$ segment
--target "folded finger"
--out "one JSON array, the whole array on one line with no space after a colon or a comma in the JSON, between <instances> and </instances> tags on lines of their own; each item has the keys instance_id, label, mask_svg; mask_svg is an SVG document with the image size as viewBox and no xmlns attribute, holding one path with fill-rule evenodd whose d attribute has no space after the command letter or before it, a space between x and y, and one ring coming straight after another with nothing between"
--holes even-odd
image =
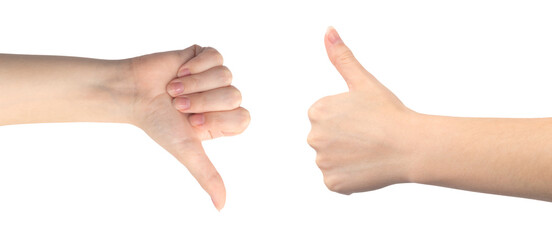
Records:
<instances>
[{"instance_id":1,"label":"folded finger","mask_svg":"<svg viewBox=\"0 0 552 240\"><path fill-rule=\"evenodd\" d=\"M190 123L195 129L201 140L206 140L226 136L233 136L242 133L248 126L250 122L250 113L245 109L241 107L236 109L225 111L211 112L195 114L190 115L188 119Z\"/></svg>"},{"instance_id":2,"label":"folded finger","mask_svg":"<svg viewBox=\"0 0 552 240\"><path fill-rule=\"evenodd\" d=\"M216 66L221 66L223 63L223 58L221 54L215 49L211 47L204 47L196 52L196 56L191 59L182 65L179 69L177 73L177 77L181 77L186 76L192 74L196 74L207 70Z\"/></svg>"},{"instance_id":3,"label":"folded finger","mask_svg":"<svg viewBox=\"0 0 552 240\"><path fill-rule=\"evenodd\" d=\"M228 86L207 91L203 92L179 96L173 99L173 104L175 108L184 113L200 113L207 112L231 110L239 107L242 99L240 91L236 88L232 86Z\"/></svg>"},{"instance_id":4,"label":"folded finger","mask_svg":"<svg viewBox=\"0 0 552 240\"><path fill-rule=\"evenodd\" d=\"M168 84L167 88L167 92L173 97L174 97L186 94L201 92L218 88L225 87L230 85L232 81L232 74L228 68L224 66L217 66L203 72L178 78L173 80Z\"/></svg>"}]
</instances>

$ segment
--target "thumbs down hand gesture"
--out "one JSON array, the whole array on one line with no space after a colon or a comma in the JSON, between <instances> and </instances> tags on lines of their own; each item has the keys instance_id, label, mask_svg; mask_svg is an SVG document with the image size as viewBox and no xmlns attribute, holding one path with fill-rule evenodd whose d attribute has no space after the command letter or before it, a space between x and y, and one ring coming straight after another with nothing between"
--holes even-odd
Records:
<instances>
[{"instance_id":1,"label":"thumbs down hand gesture","mask_svg":"<svg viewBox=\"0 0 552 240\"><path fill-rule=\"evenodd\" d=\"M241 96L239 91L231 85L232 76L229 70L222 65L223 61L221 54L211 47L204 48L197 46L193 46L184 50L152 54L130 59L130 71L135 87L133 123L144 130L147 134L184 164L206 192L210 195L214 205L219 210L223 208L226 196L225 188L221 177L205 153L201 143L202 140L239 134L247 127L250 119L249 112L240 106L241 102Z\"/></svg>"}]
</instances>

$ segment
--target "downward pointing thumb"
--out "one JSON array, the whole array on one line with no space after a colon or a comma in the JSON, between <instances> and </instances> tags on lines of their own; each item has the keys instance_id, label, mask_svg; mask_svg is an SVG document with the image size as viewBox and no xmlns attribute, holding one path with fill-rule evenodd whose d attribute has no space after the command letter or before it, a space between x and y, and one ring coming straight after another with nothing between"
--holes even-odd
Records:
<instances>
[{"instance_id":1,"label":"downward pointing thumb","mask_svg":"<svg viewBox=\"0 0 552 240\"><path fill-rule=\"evenodd\" d=\"M201 186L210 196L216 208L220 211L225 206L226 194L224 184L220 175L207 156L199 139L194 139L178 145L173 149L176 151L171 151L181 163L185 165Z\"/></svg>"},{"instance_id":2,"label":"downward pointing thumb","mask_svg":"<svg viewBox=\"0 0 552 240\"><path fill-rule=\"evenodd\" d=\"M333 27L329 27L325 36L325 45L329 59L343 77L351 91L362 88L370 82L377 81L358 61L354 56L352 52L344 43L337 32Z\"/></svg>"}]
</instances>

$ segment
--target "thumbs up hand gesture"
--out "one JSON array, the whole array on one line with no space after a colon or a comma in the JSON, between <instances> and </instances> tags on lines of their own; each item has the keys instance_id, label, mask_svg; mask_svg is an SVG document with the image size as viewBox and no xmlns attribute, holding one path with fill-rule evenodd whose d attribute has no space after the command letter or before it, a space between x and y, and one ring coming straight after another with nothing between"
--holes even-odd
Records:
<instances>
[{"instance_id":1,"label":"thumbs up hand gesture","mask_svg":"<svg viewBox=\"0 0 552 240\"><path fill-rule=\"evenodd\" d=\"M223 208L226 196L225 187L221 177L205 153L200 141L214 138L239 134L247 127L250 119L248 111L240 107L241 99L240 92L234 87L230 85L232 76L229 70L222 65L222 56L215 49L193 46L184 50L152 54L130 59L130 75L134 83L133 123L144 130L147 134L184 164L206 192L210 195L214 205L219 210Z\"/></svg>"},{"instance_id":2,"label":"thumbs up hand gesture","mask_svg":"<svg viewBox=\"0 0 552 240\"><path fill-rule=\"evenodd\" d=\"M416 120L418 114L405 107L397 97L385 87L358 62L350 50L344 43L334 28L329 28L325 36L325 44L329 58L344 79L349 88L349 92L323 98L314 103L309 110L309 116L312 126L307 142L317 151L316 162L323 174L325 184L330 190L344 194L373 190L397 183L410 182L409 172L416 157L416 142L413 133L416 129Z\"/></svg>"}]
</instances>

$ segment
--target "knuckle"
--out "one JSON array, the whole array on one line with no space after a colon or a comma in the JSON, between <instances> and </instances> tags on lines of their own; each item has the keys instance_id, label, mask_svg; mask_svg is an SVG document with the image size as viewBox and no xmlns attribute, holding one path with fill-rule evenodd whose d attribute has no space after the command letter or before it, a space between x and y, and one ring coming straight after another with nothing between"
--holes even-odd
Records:
<instances>
[{"instance_id":1,"label":"knuckle","mask_svg":"<svg viewBox=\"0 0 552 240\"><path fill-rule=\"evenodd\" d=\"M239 126L242 133L249 125L250 121L251 120L249 111L241 107L238 116Z\"/></svg>"},{"instance_id":2,"label":"knuckle","mask_svg":"<svg viewBox=\"0 0 552 240\"><path fill-rule=\"evenodd\" d=\"M331 191L337 192L335 191L338 190L338 186L337 182L333 176L324 176L324 183L327 188Z\"/></svg>"},{"instance_id":3,"label":"knuckle","mask_svg":"<svg viewBox=\"0 0 552 240\"><path fill-rule=\"evenodd\" d=\"M314 119L316 119L317 115L316 111L318 110L313 106L315 105L312 105L308 110L308 116L311 121Z\"/></svg>"},{"instance_id":4,"label":"knuckle","mask_svg":"<svg viewBox=\"0 0 552 240\"><path fill-rule=\"evenodd\" d=\"M222 181L222 178L220 174L215 170L216 171L211 171L205 174L204 177L204 178L207 183L211 183L218 182Z\"/></svg>"},{"instance_id":5,"label":"knuckle","mask_svg":"<svg viewBox=\"0 0 552 240\"><path fill-rule=\"evenodd\" d=\"M222 66L219 72L220 76L219 75L219 79L223 82L224 86L228 86L231 84L233 76L231 72L226 66Z\"/></svg>"},{"instance_id":6,"label":"knuckle","mask_svg":"<svg viewBox=\"0 0 552 240\"><path fill-rule=\"evenodd\" d=\"M222 65L223 63L223 58L222 54L220 54L215 48L209 47L207 47L202 51L210 57L215 59L218 64Z\"/></svg>"},{"instance_id":7,"label":"knuckle","mask_svg":"<svg viewBox=\"0 0 552 240\"><path fill-rule=\"evenodd\" d=\"M322 107L319 105L322 105L318 102L317 102L311 106L308 111L308 114L310 121L318 119L319 116L321 111L322 111Z\"/></svg>"},{"instance_id":8,"label":"knuckle","mask_svg":"<svg viewBox=\"0 0 552 240\"><path fill-rule=\"evenodd\" d=\"M329 190L334 192L347 195L351 194L352 193L348 191L339 176L331 175L329 176L324 176L324 183Z\"/></svg>"},{"instance_id":9,"label":"knuckle","mask_svg":"<svg viewBox=\"0 0 552 240\"><path fill-rule=\"evenodd\" d=\"M208 46L207 47L203 47L202 50L202 52L212 54L210 53L214 53L218 52L215 48Z\"/></svg>"},{"instance_id":10,"label":"knuckle","mask_svg":"<svg viewBox=\"0 0 552 240\"><path fill-rule=\"evenodd\" d=\"M347 50L340 54L339 55L336 60L336 63L334 64L343 65L348 65L353 63L356 62L356 59L354 55L350 49L347 49Z\"/></svg>"},{"instance_id":11,"label":"knuckle","mask_svg":"<svg viewBox=\"0 0 552 240\"><path fill-rule=\"evenodd\" d=\"M229 101L228 101L231 107L236 108L240 106L241 105L242 97L241 93L236 87L232 86L230 86L229 89L230 89L228 92L229 96L228 97Z\"/></svg>"},{"instance_id":12,"label":"knuckle","mask_svg":"<svg viewBox=\"0 0 552 240\"><path fill-rule=\"evenodd\" d=\"M322 157L319 155L317 155L315 162L319 169L323 171L328 170L332 168L332 165L330 161L326 158Z\"/></svg>"},{"instance_id":13,"label":"knuckle","mask_svg":"<svg viewBox=\"0 0 552 240\"><path fill-rule=\"evenodd\" d=\"M318 148L319 143L318 139L320 139L314 134L315 133L311 130L307 137L307 142L313 149L317 150ZM318 162L318 158L317 156L317 160Z\"/></svg>"},{"instance_id":14,"label":"knuckle","mask_svg":"<svg viewBox=\"0 0 552 240\"><path fill-rule=\"evenodd\" d=\"M326 105L327 98L322 98L316 102L310 107L308 111L308 115L311 120L316 120L320 118L323 114L326 108L327 104Z\"/></svg>"},{"instance_id":15,"label":"knuckle","mask_svg":"<svg viewBox=\"0 0 552 240\"><path fill-rule=\"evenodd\" d=\"M202 48L201 46L197 44L194 44L189 48L193 50L194 54L194 56L196 56L201 52Z\"/></svg>"}]
</instances>

